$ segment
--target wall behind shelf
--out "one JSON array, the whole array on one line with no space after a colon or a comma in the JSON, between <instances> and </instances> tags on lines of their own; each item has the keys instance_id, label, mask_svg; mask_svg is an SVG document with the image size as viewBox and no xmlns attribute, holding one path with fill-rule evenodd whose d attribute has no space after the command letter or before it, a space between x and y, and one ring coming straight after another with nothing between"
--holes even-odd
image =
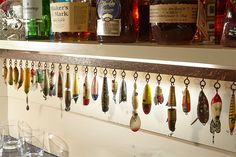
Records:
<instances>
[{"instance_id":1,"label":"wall behind shelf","mask_svg":"<svg viewBox=\"0 0 236 157\"><path fill-rule=\"evenodd\" d=\"M61 136L68 142L71 152L71 157L84 156L82 157L101 156L114 157L118 156L127 157L134 156L135 153L137 157L147 157L156 156L167 157L171 156L178 157L187 157L191 153L191 157L206 157L210 156L219 157L232 157L236 155L236 142L235 144L236 135L230 136L226 131L228 128L228 112L231 93L229 88L230 82L221 82L222 86L219 92L223 99L223 107L221 119L222 125L222 132L215 137L215 144L212 146L212 136L209 131L209 122L204 128L198 121L194 126L190 126L191 122L196 118L197 101L199 92L199 83L200 79L191 79L191 83L189 88L192 96L192 110L190 114L186 115L182 112L181 102L182 96L182 91L184 88L183 81L184 77L176 77L177 113L177 119L176 130L173 136L183 139L218 148L204 147L200 147L186 143L170 139L160 136L143 132L133 133L128 128L114 124L108 123L106 121L114 122L119 124L128 125L132 111L131 98L133 87L133 73L127 72L128 102L120 104L114 104L111 98L111 91L110 94L110 108L109 112L105 114L101 112L100 97L95 103L94 101L87 107L82 106L81 96L82 92L82 84L84 76L82 72L83 68L80 68L80 98L77 104L72 103L72 108L71 112L63 112L61 118L60 101L56 98L49 98L46 102L39 90L30 92L29 97L30 111L26 111L25 94L21 88L18 92L12 87L8 87L8 119L14 119L25 120L31 124L33 128L42 128L48 132L52 132ZM157 106L153 105L150 115L144 115L141 107L142 97L142 93L145 83L145 73L139 73L138 83L139 89L139 114L141 118L143 129L148 130L166 135L170 133L166 122L167 116L167 108L165 105L167 100L169 89L169 76L163 75L162 87L164 92L165 99L164 104ZM207 85L205 91L209 101L215 93L213 86L215 82L207 79ZM156 75L152 74L150 82L153 92L155 91L156 83ZM99 69L99 73L100 93L102 84L102 69ZM91 84L92 78L92 69L90 69L89 78ZM118 71L118 81L121 82L120 71ZM112 77L109 73L108 77L110 86ZM226 151L235 152L230 153Z\"/></svg>"}]
</instances>

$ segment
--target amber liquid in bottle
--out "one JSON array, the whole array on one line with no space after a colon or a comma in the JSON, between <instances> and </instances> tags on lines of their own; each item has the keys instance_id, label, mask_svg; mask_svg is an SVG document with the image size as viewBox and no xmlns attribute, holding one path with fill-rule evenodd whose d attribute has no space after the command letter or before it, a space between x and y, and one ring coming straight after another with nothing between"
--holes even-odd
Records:
<instances>
[{"instance_id":1,"label":"amber liquid in bottle","mask_svg":"<svg viewBox=\"0 0 236 157\"><path fill-rule=\"evenodd\" d=\"M215 42L216 44L220 44L221 36L222 36L223 26L223 21L225 16L226 6L226 0L216 0L215 15Z\"/></svg>"},{"instance_id":2,"label":"amber liquid in bottle","mask_svg":"<svg viewBox=\"0 0 236 157\"><path fill-rule=\"evenodd\" d=\"M151 26L149 20L150 22L149 17L149 0L139 0L139 8L138 6L139 14L139 29L138 40L141 41L149 41L150 39L150 30Z\"/></svg>"}]
</instances>

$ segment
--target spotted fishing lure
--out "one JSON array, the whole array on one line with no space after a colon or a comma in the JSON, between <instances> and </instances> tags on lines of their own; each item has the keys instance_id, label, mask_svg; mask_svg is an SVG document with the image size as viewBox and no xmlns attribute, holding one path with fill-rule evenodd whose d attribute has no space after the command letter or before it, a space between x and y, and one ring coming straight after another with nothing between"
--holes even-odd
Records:
<instances>
[{"instance_id":1,"label":"spotted fishing lure","mask_svg":"<svg viewBox=\"0 0 236 157\"><path fill-rule=\"evenodd\" d=\"M56 77L54 69L54 63L52 63L51 66L51 71L49 75L49 96L56 96Z\"/></svg>"},{"instance_id":2,"label":"spotted fishing lure","mask_svg":"<svg viewBox=\"0 0 236 157\"><path fill-rule=\"evenodd\" d=\"M24 84L24 91L26 95L26 102L27 104L26 109L27 111L31 108L29 108L28 98L28 94L30 90L30 68L28 66L28 62L27 60L25 64L25 68L24 79L25 77Z\"/></svg>"},{"instance_id":3,"label":"spotted fishing lure","mask_svg":"<svg viewBox=\"0 0 236 157\"><path fill-rule=\"evenodd\" d=\"M197 118L190 124L192 125L198 120L205 126L209 119L209 103L207 98L203 90L206 84L205 80L203 78L200 83L201 90L199 94L198 100L197 111Z\"/></svg>"},{"instance_id":4,"label":"spotted fishing lure","mask_svg":"<svg viewBox=\"0 0 236 157\"><path fill-rule=\"evenodd\" d=\"M94 71L94 75L91 86L91 95L93 100L96 101L98 97L98 90L99 86L97 76L97 68L95 67Z\"/></svg>"},{"instance_id":5,"label":"spotted fishing lure","mask_svg":"<svg viewBox=\"0 0 236 157\"><path fill-rule=\"evenodd\" d=\"M229 121L229 129L230 135L234 135L233 134L235 127L236 113L235 104L236 106L235 97L236 86L235 81L231 86L232 94L230 102L229 113L229 119L228 117Z\"/></svg>"},{"instance_id":6,"label":"spotted fishing lure","mask_svg":"<svg viewBox=\"0 0 236 157\"><path fill-rule=\"evenodd\" d=\"M2 70L2 76L4 80L4 83L7 84L7 83L8 69L6 65L6 61L7 62L5 58L4 60Z\"/></svg>"},{"instance_id":7,"label":"spotted fishing lure","mask_svg":"<svg viewBox=\"0 0 236 157\"><path fill-rule=\"evenodd\" d=\"M134 74L134 80L135 80L133 88L132 103L133 110L131 119L130 120L130 129L134 132L138 132L136 131L140 130L141 124L141 120L139 116L137 111L138 107L138 99L137 84L138 73L136 71Z\"/></svg>"},{"instance_id":8,"label":"spotted fishing lure","mask_svg":"<svg viewBox=\"0 0 236 157\"><path fill-rule=\"evenodd\" d=\"M119 98L119 103L126 102L127 100L127 88L125 78L126 74L124 70L121 74L122 76L122 82L120 88L120 98L119 96L120 100Z\"/></svg>"},{"instance_id":9,"label":"spotted fishing lure","mask_svg":"<svg viewBox=\"0 0 236 157\"><path fill-rule=\"evenodd\" d=\"M160 74L157 76L157 81L158 85L157 85L154 97L154 101L155 105L158 105L163 103L164 102L164 98L161 86L160 85L162 78Z\"/></svg>"},{"instance_id":10,"label":"spotted fishing lure","mask_svg":"<svg viewBox=\"0 0 236 157\"><path fill-rule=\"evenodd\" d=\"M8 82L9 85L13 85L13 70L12 65L12 61L10 58L9 65L9 69Z\"/></svg>"},{"instance_id":11,"label":"spotted fishing lure","mask_svg":"<svg viewBox=\"0 0 236 157\"><path fill-rule=\"evenodd\" d=\"M19 77L19 71L17 67L17 60L15 60L15 65L13 71L13 77L14 87L17 89Z\"/></svg>"},{"instance_id":12,"label":"spotted fishing lure","mask_svg":"<svg viewBox=\"0 0 236 157\"><path fill-rule=\"evenodd\" d=\"M89 106L90 100L90 90L88 80L88 75L87 77L88 72L88 68L86 65L85 72L85 76L83 86L83 105L87 106L88 104Z\"/></svg>"},{"instance_id":13,"label":"spotted fishing lure","mask_svg":"<svg viewBox=\"0 0 236 157\"><path fill-rule=\"evenodd\" d=\"M152 99L151 88L149 84L150 76L149 72L146 76L146 84L144 88L143 96L142 105L143 111L145 114L149 114L151 110L152 104Z\"/></svg>"},{"instance_id":14,"label":"spotted fishing lure","mask_svg":"<svg viewBox=\"0 0 236 157\"><path fill-rule=\"evenodd\" d=\"M74 74L73 89L73 98L75 102L76 104L79 97L79 85L78 70L78 66L76 65L74 69Z\"/></svg>"},{"instance_id":15,"label":"spotted fishing lure","mask_svg":"<svg viewBox=\"0 0 236 157\"><path fill-rule=\"evenodd\" d=\"M66 108L65 106L65 111L70 111L71 101L72 97L71 99L71 87L70 72L70 68L68 64L66 67L67 72L66 75L65 90L65 104Z\"/></svg>"},{"instance_id":16,"label":"spotted fishing lure","mask_svg":"<svg viewBox=\"0 0 236 157\"><path fill-rule=\"evenodd\" d=\"M116 103L116 96L118 89L118 83L116 79L116 77L117 73L115 69L114 69L112 73L113 77L112 83L112 87L113 99L114 103Z\"/></svg>"},{"instance_id":17,"label":"spotted fishing lure","mask_svg":"<svg viewBox=\"0 0 236 157\"><path fill-rule=\"evenodd\" d=\"M108 111L109 109L109 92L108 88L107 75L107 69L105 69L104 72L103 82L102 91L101 103L102 105L102 110L104 113Z\"/></svg>"},{"instance_id":18,"label":"spotted fishing lure","mask_svg":"<svg viewBox=\"0 0 236 157\"><path fill-rule=\"evenodd\" d=\"M176 107L176 101L175 86L174 87L175 79L173 75L170 79L171 84L169 94L167 105L167 106L171 108L168 109L168 124L169 130L173 133L169 134L172 135L176 128L175 129L176 119L177 121L176 109L172 107Z\"/></svg>"},{"instance_id":19,"label":"spotted fishing lure","mask_svg":"<svg viewBox=\"0 0 236 157\"><path fill-rule=\"evenodd\" d=\"M185 86L186 86L184 91L183 92L182 103L182 107L183 111L186 115L190 112L191 108L191 104L190 93L188 89L188 85L190 84L190 79L189 81L188 76L184 81Z\"/></svg>"}]
</instances>

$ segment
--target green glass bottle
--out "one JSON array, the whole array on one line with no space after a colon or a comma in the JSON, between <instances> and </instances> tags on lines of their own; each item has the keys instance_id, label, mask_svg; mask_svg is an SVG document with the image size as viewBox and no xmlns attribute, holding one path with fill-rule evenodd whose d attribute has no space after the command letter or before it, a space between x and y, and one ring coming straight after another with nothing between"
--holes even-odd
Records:
<instances>
[{"instance_id":1,"label":"green glass bottle","mask_svg":"<svg viewBox=\"0 0 236 157\"><path fill-rule=\"evenodd\" d=\"M50 37L50 29L51 25L50 16L50 0L23 0L23 17L25 25L25 38L28 40L36 40L49 39Z\"/></svg>"}]
</instances>

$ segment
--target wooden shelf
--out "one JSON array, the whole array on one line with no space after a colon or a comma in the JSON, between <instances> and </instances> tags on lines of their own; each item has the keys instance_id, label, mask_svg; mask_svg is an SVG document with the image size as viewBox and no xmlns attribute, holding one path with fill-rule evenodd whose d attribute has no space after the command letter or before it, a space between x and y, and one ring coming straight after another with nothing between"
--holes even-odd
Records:
<instances>
[{"instance_id":1,"label":"wooden shelf","mask_svg":"<svg viewBox=\"0 0 236 157\"><path fill-rule=\"evenodd\" d=\"M79 60L68 62L76 65L79 62L84 65L99 66L103 67L107 65L110 68L116 68L139 71L156 72L177 75L186 75L196 77L201 77L213 79L217 79L231 81L236 81L236 49L213 45L187 45L161 46L154 43L145 43L123 44L99 44L96 42L68 43L64 43L32 41L7 41L4 40L0 41L1 57L11 56L11 58L17 57L19 59L27 59L26 55L20 55L16 53L22 53L29 52L32 56L30 58L40 59L40 58L46 62L54 61L55 56L68 57L64 59L57 58L61 62L65 63L73 58L80 58ZM45 56L38 56L42 54L53 55L43 59Z\"/></svg>"}]
</instances>

